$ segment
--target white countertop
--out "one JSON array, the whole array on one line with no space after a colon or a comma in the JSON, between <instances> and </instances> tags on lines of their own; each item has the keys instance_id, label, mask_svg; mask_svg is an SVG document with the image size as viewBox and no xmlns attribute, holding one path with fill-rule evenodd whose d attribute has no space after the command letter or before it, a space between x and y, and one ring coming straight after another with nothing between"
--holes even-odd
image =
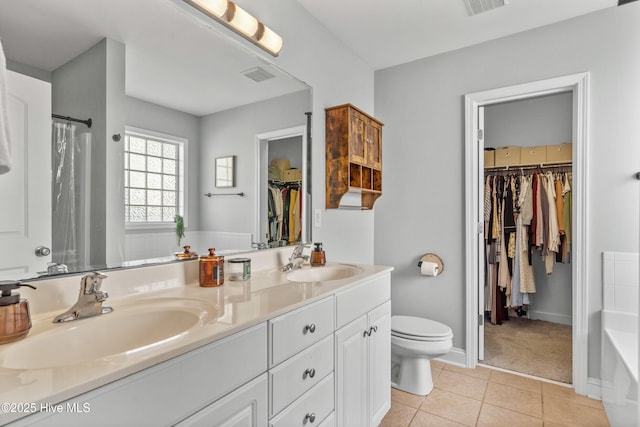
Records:
<instances>
[{"instance_id":1,"label":"white countertop","mask_svg":"<svg viewBox=\"0 0 640 427\"><path fill-rule=\"evenodd\" d=\"M20 369L14 364L12 369L4 367L5 355L12 347L58 328L72 326L81 322L92 322L92 318L59 324L52 323L52 319L61 312L59 308L53 311L44 311L32 308L33 326L28 336L21 341L0 346L0 402L19 403L54 404L58 403L225 337L289 311L391 271L391 267L359 265L360 273L349 278L324 282L296 283L288 281L286 273L271 269L254 272L248 281L225 281L224 286L209 288L199 287L197 277L198 261L186 261L180 263L122 271L114 275L120 278L147 275L154 269L166 269L162 280L154 279L150 282L130 287L125 291L116 286L112 271L101 288L113 295L103 305L113 307L115 313L119 310L130 310L150 299L167 301L167 303L192 300L211 308L212 315L201 320L199 324L177 338L161 346L148 348L142 351L126 352L66 366L57 366L34 369ZM79 284L79 276L75 276L76 285L72 292L65 291L65 296L60 296L61 285L40 285L38 291L20 292L27 295L31 305L46 306L54 301L56 307L65 305L64 311L75 302ZM0 414L0 423L15 419L26 414ZM178 279L182 274L185 283L176 284ZM62 347L50 351L65 351ZM105 314L99 317L107 317L116 314Z\"/></svg>"}]
</instances>

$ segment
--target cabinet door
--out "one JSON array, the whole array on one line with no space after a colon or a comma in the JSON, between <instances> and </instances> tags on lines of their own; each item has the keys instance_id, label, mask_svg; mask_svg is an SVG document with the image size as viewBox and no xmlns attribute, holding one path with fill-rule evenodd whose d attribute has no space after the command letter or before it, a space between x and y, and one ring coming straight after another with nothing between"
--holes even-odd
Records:
<instances>
[{"instance_id":1,"label":"cabinet door","mask_svg":"<svg viewBox=\"0 0 640 427\"><path fill-rule=\"evenodd\" d=\"M176 425L176 427L194 427L199 426L208 427L212 426L221 427L258 427L267 425L267 373L263 375L237 390L222 398Z\"/></svg>"},{"instance_id":2,"label":"cabinet door","mask_svg":"<svg viewBox=\"0 0 640 427\"><path fill-rule=\"evenodd\" d=\"M378 123L372 120L368 119L365 126L365 143L366 165L372 168L380 170L382 167L381 163L382 155L382 149L381 145L382 141L382 128Z\"/></svg>"},{"instance_id":3,"label":"cabinet door","mask_svg":"<svg viewBox=\"0 0 640 427\"><path fill-rule=\"evenodd\" d=\"M349 161L361 164L366 164L365 131L365 123L367 119L358 112L350 108L349 121Z\"/></svg>"},{"instance_id":4,"label":"cabinet door","mask_svg":"<svg viewBox=\"0 0 640 427\"><path fill-rule=\"evenodd\" d=\"M335 359L336 403L336 426L341 427L366 426L367 414L367 392L368 383L367 348L368 342L364 334L367 329L367 315L358 318L337 331L335 335L335 343L336 355Z\"/></svg>"},{"instance_id":5,"label":"cabinet door","mask_svg":"<svg viewBox=\"0 0 640 427\"><path fill-rule=\"evenodd\" d=\"M391 363L390 358L391 352L390 335L391 313L391 303L387 302L370 312L368 316L369 320L369 327L372 332L368 338L369 350L369 404L370 426L378 426L390 408L391 395L390 376L390 371Z\"/></svg>"}]
</instances>

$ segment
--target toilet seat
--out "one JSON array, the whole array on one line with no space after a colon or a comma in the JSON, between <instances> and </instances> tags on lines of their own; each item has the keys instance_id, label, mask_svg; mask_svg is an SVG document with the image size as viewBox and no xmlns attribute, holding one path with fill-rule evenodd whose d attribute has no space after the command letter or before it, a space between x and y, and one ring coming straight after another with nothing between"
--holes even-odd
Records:
<instances>
[{"instance_id":1,"label":"toilet seat","mask_svg":"<svg viewBox=\"0 0 640 427\"><path fill-rule=\"evenodd\" d=\"M439 322L427 319L410 316L403 316L397 315L391 317L391 335L396 337L418 341L442 341L452 339L453 335L452 330L447 326Z\"/></svg>"}]
</instances>

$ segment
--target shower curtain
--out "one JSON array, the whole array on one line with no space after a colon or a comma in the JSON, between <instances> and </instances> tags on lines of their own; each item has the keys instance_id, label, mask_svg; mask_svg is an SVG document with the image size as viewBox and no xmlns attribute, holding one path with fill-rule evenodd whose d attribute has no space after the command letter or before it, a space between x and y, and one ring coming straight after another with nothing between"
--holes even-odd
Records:
<instances>
[{"instance_id":1,"label":"shower curtain","mask_svg":"<svg viewBox=\"0 0 640 427\"><path fill-rule=\"evenodd\" d=\"M88 197L89 193L87 184L89 178L87 158L89 154L91 133L83 133L78 138L76 125L65 122L54 122L52 132L52 169L53 173L52 188L52 262L66 265L69 271L77 271L81 267L86 265L88 247L86 243L89 237L86 231L88 227Z\"/></svg>"}]
</instances>

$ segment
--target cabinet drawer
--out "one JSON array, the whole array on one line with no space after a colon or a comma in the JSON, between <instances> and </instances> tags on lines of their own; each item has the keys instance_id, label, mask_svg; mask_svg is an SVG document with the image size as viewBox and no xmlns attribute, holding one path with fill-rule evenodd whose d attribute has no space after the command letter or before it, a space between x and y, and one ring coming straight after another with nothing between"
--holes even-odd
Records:
<instances>
[{"instance_id":1,"label":"cabinet drawer","mask_svg":"<svg viewBox=\"0 0 640 427\"><path fill-rule=\"evenodd\" d=\"M269 321L269 366L272 367L278 364L307 347L319 341L334 332L334 301L332 296L317 302L285 314Z\"/></svg>"},{"instance_id":2,"label":"cabinet drawer","mask_svg":"<svg viewBox=\"0 0 640 427\"><path fill-rule=\"evenodd\" d=\"M270 427L292 427L296 426L307 427L323 420L334 410L334 389L333 374L331 374L310 390L270 421Z\"/></svg>"},{"instance_id":3,"label":"cabinet drawer","mask_svg":"<svg viewBox=\"0 0 640 427\"><path fill-rule=\"evenodd\" d=\"M371 280L356 286L336 295L336 329L340 328L355 319L387 301L390 299L390 273L385 275Z\"/></svg>"},{"instance_id":4,"label":"cabinet drawer","mask_svg":"<svg viewBox=\"0 0 640 427\"><path fill-rule=\"evenodd\" d=\"M270 416L275 415L333 371L333 336L331 335L288 360L269 372L270 386Z\"/></svg>"}]
</instances>

